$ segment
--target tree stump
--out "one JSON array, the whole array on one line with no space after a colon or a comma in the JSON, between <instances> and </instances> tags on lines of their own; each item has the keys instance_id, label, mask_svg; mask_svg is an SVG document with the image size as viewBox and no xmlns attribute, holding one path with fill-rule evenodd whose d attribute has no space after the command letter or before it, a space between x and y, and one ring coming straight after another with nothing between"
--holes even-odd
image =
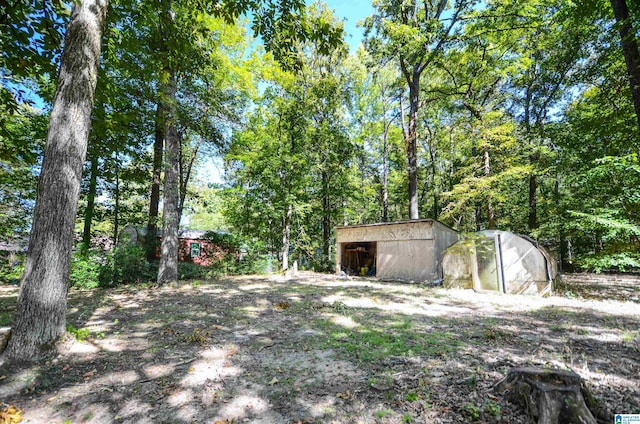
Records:
<instances>
[{"instance_id":1,"label":"tree stump","mask_svg":"<svg viewBox=\"0 0 640 424\"><path fill-rule=\"evenodd\" d=\"M512 402L522 405L531 419L539 424L596 424L600 422L606 422L606 415L597 403L580 376L573 372L554 369L534 368L513 368L506 377L494 386L494 390ZM601 418L599 422L595 417Z\"/></svg>"}]
</instances>

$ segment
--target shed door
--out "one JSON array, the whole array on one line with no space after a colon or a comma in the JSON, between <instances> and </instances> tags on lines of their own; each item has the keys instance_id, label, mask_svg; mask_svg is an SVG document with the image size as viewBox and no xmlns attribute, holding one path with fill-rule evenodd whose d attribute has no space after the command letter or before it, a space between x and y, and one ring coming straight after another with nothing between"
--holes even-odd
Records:
<instances>
[{"instance_id":1,"label":"shed door","mask_svg":"<svg viewBox=\"0 0 640 424\"><path fill-rule=\"evenodd\" d=\"M477 270L474 270L474 289L478 291L501 291L498 269L496 250L496 242L494 238L480 238L475 241L475 261L471 261L477 265Z\"/></svg>"}]
</instances>

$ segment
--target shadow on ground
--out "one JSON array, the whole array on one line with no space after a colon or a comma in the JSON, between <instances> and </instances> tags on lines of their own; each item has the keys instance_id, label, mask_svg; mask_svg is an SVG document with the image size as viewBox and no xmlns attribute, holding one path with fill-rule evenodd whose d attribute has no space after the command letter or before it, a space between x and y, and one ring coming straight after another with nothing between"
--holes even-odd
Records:
<instances>
[{"instance_id":1,"label":"shadow on ground","mask_svg":"<svg viewBox=\"0 0 640 424\"><path fill-rule=\"evenodd\" d=\"M58 356L31 366L0 367L0 401L22 408L24 422L75 423L301 423L387 423L410 422L441 423L480 422L527 423L522 410L490 390L514 366L534 365L570 369L580 374L603 404L613 413L640 413L638 303L580 298L507 296L380 282L370 279L338 279L334 276L303 273L296 279L242 277L210 282L188 282L172 288L129 287L120 289L71 292L68 320L76 329L86 329ZM0 297L0 310L15 303L17 292Z\"/></svg>"}]
</instances>

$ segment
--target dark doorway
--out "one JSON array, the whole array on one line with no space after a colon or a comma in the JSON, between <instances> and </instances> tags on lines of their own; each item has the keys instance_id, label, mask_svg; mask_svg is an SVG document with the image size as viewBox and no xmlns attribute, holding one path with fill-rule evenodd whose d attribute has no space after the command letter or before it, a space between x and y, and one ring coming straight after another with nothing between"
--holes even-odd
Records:
<instances>
[{"instance_id":1,"label":"dark doorway","mask_svg":"<svg viewBox=\"0 0 640 424\"><path fill-rule=\"evenodd\" d=\"M376 242L359 242L355 243L341 243L341 270L349 275L374 276L376 275Z\"/></svg>"}]
</instances>

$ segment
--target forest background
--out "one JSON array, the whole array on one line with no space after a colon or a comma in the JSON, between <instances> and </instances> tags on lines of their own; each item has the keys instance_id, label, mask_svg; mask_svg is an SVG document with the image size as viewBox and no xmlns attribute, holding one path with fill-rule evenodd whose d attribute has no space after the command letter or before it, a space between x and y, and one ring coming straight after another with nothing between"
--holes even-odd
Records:
<instances>
[{"instance_id":1,"label":"forest background","mask_svg":"<svg viewBox=\"0 0 640 424\"><path fill-rule=\"evenodd\" d=\"M184 228L217 231L218 241L247 251L256 260L275 253L285 269L293 258L305 267L332 270L335 226L432 217L464 233L492 227L529 235L554 249L564 270L637 270L640 266L640 166L638 162L640 93L640 58L636 41L640 6L622 1L472 1L468 0L415 2L374 1L371 15L362 21L365 35L362 45L352 52L344 42L343 22L323 3L309 4L303 26L333 36L330 49L317 37L294 37L295 25L272 32L250 29L250 17L236 21L202 9L193 1L172 1L171 38L153 1L112 0L107 18L76 226L78 246L72 262L72 283L87 285L156 277L145 260L150 249L115 248L119 232L127 224L160 229L166 110L171 108L179 143L179 195L176 213ZM0 240L10 244L28 237L64 36L71 9L64 1L39 1L2 4L0 13ZM221 182L210 176L209 158L221 158L224 170ZM2 277L18 281L21 269L4 262ZM281 51L262 48L275 40L289 47ZM181 277L202 271L182 268ZM234 271L252 271L254 263Z\"/></svg>"}]
</instances>

